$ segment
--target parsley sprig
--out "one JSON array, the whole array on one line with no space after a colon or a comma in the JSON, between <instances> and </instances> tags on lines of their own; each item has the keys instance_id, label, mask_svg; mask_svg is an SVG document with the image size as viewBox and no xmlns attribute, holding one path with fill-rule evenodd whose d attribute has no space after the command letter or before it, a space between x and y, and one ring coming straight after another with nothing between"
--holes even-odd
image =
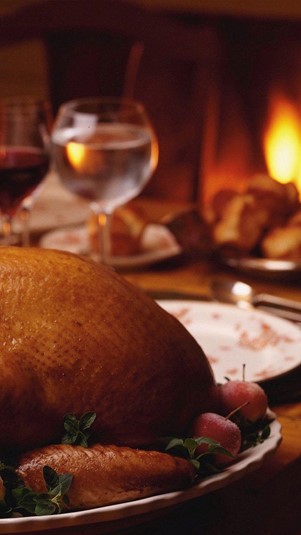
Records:
<instances>
[{"instance_id":1,"label":"parsley sprig","mask_svg":"<svg viewBox=\"0 0 301 535\"><path fill-rule=\"evenodd\" d=\"M44 466L43 471L43 475L47 490L47 493L37 493L25 486L23 481L16 473L14 468L2 464L0 467L0 475L2 479L5 490L5 494L3 499L0 503L0 516L3 517L36 515L35 516L58 514L69 508L68 494L73 478L72 474L57 474L55 470L48 466Z\"/></svg>"},{"instance_id":2,"label":"parsley sprig","mask_svg":"<svg viewBox=\"0 0 301 535\"><path fill-rule=\"evenodd\" d=\"M241 451L245 451L247 449L254 447L263 442L270 436L270 419L266 418L259 422L251 423L246 421L241 428L242 438L242 442Z\"/></svg>"},{"instance_id":3,"label":"parsley sprig","mask_svg":"<svg viewBox=\"0 0 301 535\"><path fill-rule=\"evenodd\" d=\"M78 419L75 415L71 414L67 414L64 418L63 426L66 432L62 438L62 444L80 445L84 447L88 447L88 440L91 434L90 429L96 418L96 414L93 412L87 412Z\"/></svg>"},{"instance_id":4,"label":"parsley sprig","mask_svg":"<svg viewBox=\"0 0 301 535\"><path fill-rule=\"evenodd\" d=\"M213 456L217 454L221 454L233 458L233 454L225 448L221 446L219 442L208 437L202 436L204 437L192 438L179 438L171 437L164 439L165 445L165 451L177 456L182 457L190 461L194 466L198 476L204 476L219 472L220 470L214 465ZM200 444L205 444L209 447L205 451L199 454L195 453Z\"/></svg>"}]
</instances>

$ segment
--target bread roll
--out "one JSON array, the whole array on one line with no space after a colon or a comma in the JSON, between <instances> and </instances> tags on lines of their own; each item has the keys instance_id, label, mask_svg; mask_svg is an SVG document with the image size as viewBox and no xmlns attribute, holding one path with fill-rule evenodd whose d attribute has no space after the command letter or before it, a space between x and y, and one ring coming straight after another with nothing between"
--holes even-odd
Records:
<instances>
[{"instance_id":1,"label":"bread roll","mask_svg":"<svg viewBox=\"0 0 301 535\"><path fill-rule=\"evenodd\" d=\"M268 233L266 235L262 241L261 246L262 254L268 258L286 260L300 260L301 256L301 210L298 210L292 217L288 219L286 225L273 229Z\"/></svg>"},{"instance_id":2,"label":"bread roll","mask_svg":"<svg viewBox=\"0 0 301 535\"><path fill-rule=\"evenodd\" d=\"M262 253L265 258L281 260L300 260L301 256L301 227L286 226L274 229L266 235L261 244L261 249Z\"/></svg>"},{"instance_id":3,"label":"bread roll","mask_svg":"<svg viewBox=\"0 0 301 535\"><path fill-rule=\"evenodd\" d=\"M223 210L222 215L213 228L212 232L215 243L221 247L228 247L241 252L249 252L254 248L262 233L266 222L266 214L257 208L252 195L247 195L238 194L228 199Z\"/></svg>"},{"instance_id":4,"label":"bread roll","mask_svg":"<svg viewBox=\"0 0 301 535\"><path fill-rule=\"evenodd\" d=\"M258 174L250 178L246 191L241 193L228 189L223 189L215 195L210 206L206 211L207 219L212 227L213 241L224 254L253 254L258 255L259 251L266 257L287 257L292 253L296 258L300 253L300 241L295 230L283 230L286 226L291 225L290 220L300 209L299 194L296 185L292 182L282 184L266 174ZM284 243L286 239L290 240L288 246Z\"/></svg>"},{"instance_id":5,"label":"bread roll","mask_svg":"<svg viewBox=\"0 0 301 535\"><path fill-rule=\"evenodd\" d=\"M1 319L0 342L0 451L23 450L60 442L63 432L63 418L69 412L79 417L87 411L94 411L97 416L94 426L93 439L104 444L142 446L153 443L160 437L183 434L197 414L213 408L215 392L215 382L209 363L200 346L180 323L140 291L110 269L69 253L35 248L1 247L0 252L0 301Z\"/></svg>"}]
</instances>

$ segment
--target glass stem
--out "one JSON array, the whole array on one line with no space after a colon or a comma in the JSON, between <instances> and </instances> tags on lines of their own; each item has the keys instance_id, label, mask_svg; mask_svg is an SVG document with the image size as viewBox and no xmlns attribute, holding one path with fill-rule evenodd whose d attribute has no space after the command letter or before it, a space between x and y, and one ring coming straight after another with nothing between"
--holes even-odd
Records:
<instances>
[{"instance_id":1,"label":"glass stem","mask_svg":"<svg viewBox=\"0 0 301 535\"><path fill-rule=\"evenodd\" d=\"M107 264L111 253L111 212L96 212L97 220L97 246L95 254L93 255L95 260L103 264Z\"/></svg>"},{"instance_id":2,"label":"glass stem","mask_svg":"<svg viewBox=\"0 0 301 535\"><path fill-rule=\"evenodd\" d=\"M30 221L31 209L25 205L21 207L20 214L20 219L22 223L22 246L25 247L29 247L30 245L30 230L29 226Z\"/></svg>"},{"instance_id":3,"label":"glass stem","mask_svg":"<svg viewBox=\"0 0 301 535\"><path fill-rule=\"evenodd\" d=\"M6 213L2 215L2 244L7 246L12 244L12 219L10 215Z\"/></svg>"}]
</instances>

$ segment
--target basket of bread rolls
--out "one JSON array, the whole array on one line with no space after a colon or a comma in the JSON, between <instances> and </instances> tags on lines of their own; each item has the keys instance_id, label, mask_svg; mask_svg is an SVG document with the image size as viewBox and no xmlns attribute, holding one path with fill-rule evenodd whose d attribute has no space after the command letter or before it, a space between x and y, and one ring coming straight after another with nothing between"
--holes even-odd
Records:
<instances>
[{"instance_id":1,"label":"basket of bread rolls","mask_svg":"<svg viewBox=\"0 0 301 535\"><path fill-rule=\"evenodd\" d=\"M260 174L251 177L245 190L240 192L225 188L216 193L208 207L204 210L204 215L211 228L212 240L217 250L225 256L230 255L243 256L247 255L278 260L301 260L301 207L298 189L293 182L281 183L267 175Z\"/></svg>"}]
</instances>

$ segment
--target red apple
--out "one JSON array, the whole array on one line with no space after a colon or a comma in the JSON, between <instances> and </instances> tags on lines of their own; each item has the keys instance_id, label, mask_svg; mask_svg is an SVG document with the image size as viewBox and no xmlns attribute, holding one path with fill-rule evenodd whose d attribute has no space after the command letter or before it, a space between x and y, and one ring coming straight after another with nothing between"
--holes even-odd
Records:
<instances>
[{"instance_id":1,"label":"red apple","mask_svg":"<svg viewBox=\"0 0 301 535\"><path fill-rule=\"evenodd\" d=\"M191 432L192 438L207 437L217 441L220 445L231 453L233 457L221 454L216 454L214 458L214 464L218 467L224 467L232 463L240 450L241 444L241 433L239 428L235 423L221 415L214 413L208 412L200 415L194 421ZM200 444L196 451L197 455L208 450L208 444Z\"/></svg>"},{"instance_id":2,"label":"red apple","mask_svg":"<svg viewBox=\"0 0 301 535\"><path fill-rule=\"evenodd\" d=\"M268 400L266 394L259 384L242 380L232 380L234 381L229 381L219 386L219 392L220 412L225 416L239 408L238 414L247 420L253 422L263 419L266 414L268 406Z\"/></svg>"}]
</instances>

